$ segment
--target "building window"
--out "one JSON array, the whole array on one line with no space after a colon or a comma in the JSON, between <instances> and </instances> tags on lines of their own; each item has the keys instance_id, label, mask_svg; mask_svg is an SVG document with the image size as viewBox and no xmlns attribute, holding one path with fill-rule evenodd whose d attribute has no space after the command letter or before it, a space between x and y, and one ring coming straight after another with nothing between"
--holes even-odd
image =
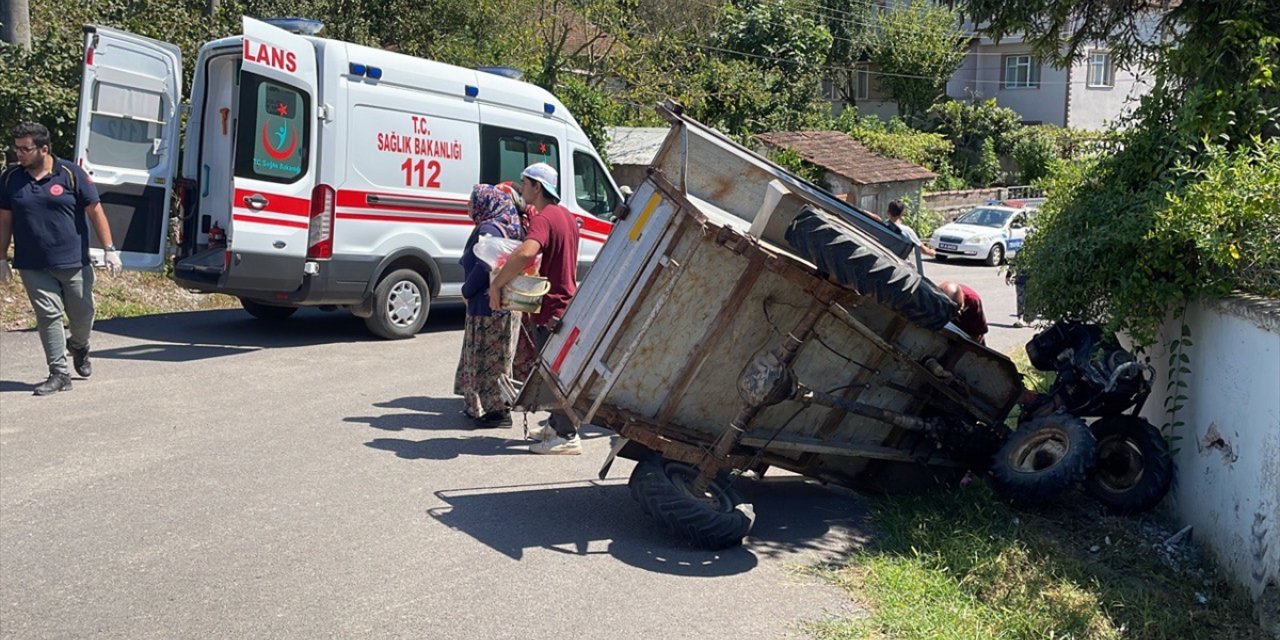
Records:
<instances>
[{"instance_id":1,"label":"building window","mask_svg":"<svg viewBox=\"0 0 1280 640\"><path fill-rule=\"evenodd\" d=\"M493 185L507 180L517 184L521 181L521 174L526 167L537 162L544 162L559 170L558 140L552 136L492 126L481 126L481 181Z\"/></svg>"},{"instance_id":2,"label":"building window","mask_svg":"<svg viewBox=\"0 0 1280 640\"><path fill-rule=\"evenodd\" d=\"M827 100L834 102L855 102L869 99L870 71L864 66L858 66L822 80L820 90L822 97Z\"/></svg>"},{"instance_id":3,"label":"building window","mask_svg":"<svg viewBox=\"0 0 1280 640\"><path fill-rule=\"evenodd\" d=\"M578 205L584 210L598 217L608 220L613 218L613 211L618 202L618 196L609 180L605 171L593 157L580 151L574 151L573 156L575 188L575 195Z\"/></svg>"},{"instance_id":4,"label":"building window","mask_svg":"<svg viewBox=\"0 0 1280 640\"><path fill-rule=\"evenodd\" d=\"M1004 57L1004 70L1003 89L1023 89L1038 88L1040 81L1040 62L1029 55L1009 55Z\"/></svg>"},{"instance_id":5,"label":"building window","mask_svg":"<svg viewBox=\"0 0 1280 640\"><path fill-rule=\"evenodd\" d=\"M869 100L870 70L865 67L858 67L852 72L853 86L854 89L853 93L855 100Z\"/></svg>"},{"instance_id":6,"label":"building window","mask_svg":"<svg viewBox=\"0 0 1280 640\"><path fill-rule=\"evenodd\" d=\"M842 98L838 84L836 80L832 78L824 78L821 83L821 94L824 99L831 101L840 101Z\"/></svg>"},{"instance_id":7,"label":"building window","mask_svg":"<svg viewBox=\"0 0 1280 640\"><path fill-rule=\"evenodd\" d=\"M1087 81L1088 87L1114 87L1114 79L1111 53L1102 51L1090 52L1088 66Z\"/></svg>"},{"instance_id":8,"label":"building window","mask_svg":"<svg viewBox=\"0 0 1280 640\"><path fill-rule=\"evenodd\" d=\"M241 81L239 113L234 169L236 177L282 183L292 183L301 179L307 170L309 155L310 105L310 95L302 89L247 72L242 72Z\"/></svg>"}]
</instances>

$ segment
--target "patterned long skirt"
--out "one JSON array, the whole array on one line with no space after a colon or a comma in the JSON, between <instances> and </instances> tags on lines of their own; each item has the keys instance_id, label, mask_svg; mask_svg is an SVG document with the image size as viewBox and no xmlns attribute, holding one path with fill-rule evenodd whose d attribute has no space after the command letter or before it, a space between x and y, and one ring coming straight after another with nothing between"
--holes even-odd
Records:
<instances>
[{"instance_id":1,"label":"patterned long skirt","mask_svg":"<svg viewBox=\"0 0 1280 640\"><path fill-rule=\"evenodd\" d=\"M455 377L454 393L464 398L464 409L467 414L476 417L508 408L501 394L500 380L512 376L512 364L515 353L516 340L521 314L513 312L489 317L468 315L465 320L463 346Z\"/></svg>"}]
</instances>

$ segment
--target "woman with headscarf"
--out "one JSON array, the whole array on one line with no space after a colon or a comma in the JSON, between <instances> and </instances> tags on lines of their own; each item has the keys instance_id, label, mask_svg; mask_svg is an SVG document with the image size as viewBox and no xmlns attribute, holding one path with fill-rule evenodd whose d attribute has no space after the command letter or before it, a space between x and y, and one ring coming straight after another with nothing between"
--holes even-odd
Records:
<instances>
[{"instance_id":1,"label":"woman with headscarf","mask_svg":"<svg viewBox=\"0 0 1280 640\"><path fill-rule=\"evenodd\" d=\"M505 427L512 425L510 410L501 393L501 380L511 377L520 313L491 309L487 293L490 282L490 266L475 256L474 248L480 237L486 235L522 241L525 233L519 213L510 195L491 185L481 184L474 187L469 202L470 215L476 226L467 242L460 262L465 274L462 293L467 305L462 352L456 374L454 392L464 397L464 413L471 417L478 428Z\"/></svg>"}]
</instances>

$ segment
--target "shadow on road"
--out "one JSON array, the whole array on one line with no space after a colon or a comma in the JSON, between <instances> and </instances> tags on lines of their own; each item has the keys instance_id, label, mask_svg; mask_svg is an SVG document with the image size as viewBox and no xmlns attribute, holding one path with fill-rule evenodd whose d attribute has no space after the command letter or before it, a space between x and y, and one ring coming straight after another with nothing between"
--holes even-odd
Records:
<instances>
[{"instance_id":1,"label":"shadow on road","mask_svg":"<svg viewBox=\"0 0 1280 640\"><path fill-rule=\"evenodd\" d=\"M38 383L29 383L7 380L0 380L0 393L11 392L22 392L29 393L33 392Z\"/></svg>"},{"instance_id":2,"label":"shadow on road","mask_svg":"<svg viewBox=\"0 0 1280 640\"><path fill-rule=\"evenodd\" d=\"M622 481L587 481L557 485L515 486L437 491L436 495L449 506L429 509L428 513L447 526L467 534L508 557L519 560L527 548L547 548L578 555L606 552L620 561L645 570L690 577L728 576L749 571L757 565L760 557L814 550L839 558L858 537L857 527L866 514L862 502L799 479L787 479L742 482L740 487L757 512L756 523L744 546L715 552L693 548L645 516ZM591 550L602 542L607 542L607 551Z\"/></svg>"},{"instance_id":3,"label":"shadow on road","mask_svg":"<svg viewBox=\"0 0 1280 640\"><path fill-rule=\"evenodd\" d=\"M423 440L391 438L376 438L364 444L370 448L393 452L401 459L447 460L462 456L527 455L526 447L531 443L524 439L523 414L513 413L513 426L506 428L475 428L471 420L461 412L462 402L459 397L438 398L423 396L410 396L373 404L377 408L398 409L411 411L372 416L351 416L344 418L344 422L367 425L382 431L436 430L462 432L461 436L432 438ZM609 436L613 432L591 425L585 425L579 433L583 440ZM530 415L529 428L536 428L539 422Z\"/></svg>"},{"instance_id":4,"label":"shadow on road","mask_svg":"<svg viewBox=\"0 0 1280 640\"><path fill-rule=\"evenodd\" d=\"M426 396L409 396L373 404L376 408L409 410L416 413L392 413L379 416L351 417L343 418L346 422L363 423L381 430L400 431L411 429L432 430L454 430L473 431L479 434L488 433L509 433L518 438L523 437L523 426L524 414L518 412L512 413L513 423L512 429L478 429L473 426L471 420L462 413L463 400L458 395L441 398ZM611 431L592 425L584 425L579 434L584 440L612 435ZM529 428L533 429L539 426L541 419L529 413Z\"/></svg>"},{"instance_id":5,"label":"shadow on road","mask_svg":"<svg viewBox=\"0 0 1280 640\"><path fill-rule=\"evenodd\" d=\"M410 460L447 460L464 456L530 455L522 448L529 443L516 439L475 435L471 436L434 438L420 441L390 438L376 438L364 445L374 449L394 452L398 458Z\"/></svg>"},{"instance_id":6,"label":"shadow on road","mask_svg":"<svg viewBox=\"0 0 1280 640\"><path fill-rule=\"evenodd\" d=\"M169 362L193 361L240 354L264 348L299 347L323 344L379 341L367 329L362 320L344 311L326 312L315 309L303 309L287 320L271 322L254 319L241 309L227 309L163 314L106 320L95 323L96 332L144 340L146 344L94 351L94 357ZM461 330L466 310L459 305L443 305L432 310L423 334Z\"/></svg>"}]
</instances>

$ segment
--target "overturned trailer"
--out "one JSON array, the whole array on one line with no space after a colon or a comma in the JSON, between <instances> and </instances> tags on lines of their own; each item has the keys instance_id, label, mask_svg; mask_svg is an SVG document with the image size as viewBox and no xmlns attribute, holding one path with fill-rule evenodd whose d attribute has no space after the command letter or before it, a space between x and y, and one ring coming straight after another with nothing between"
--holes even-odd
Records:
<instances>
[{"instance_id":1,"label":"overturned trailer","mask_svg":"<svg viewBox=\"0 0 1280 640\"><path fill-rule=\"evenodd\" d=\"M975 342L950 324L955 305L907 262L916 249L909 241L867 215L680 113L676 105L659 108L672 126L646 180L618 212L619 220L556 331L542 351L517 403L523 408L561 410L576 423L604 426L621 434L601 474L617 454L639 461L631 477L631 493L647 513L698 545L714 548L737 544L749 530L755 515L730 485L738 473L773 466L845 486L895 488L986 466L1009 433L1003 423L1023 392L1021 377L1010 359ZM1051 435L1011 463L1031 475L1064 461L1073 443Z\"/></svg>"}]
</instances>

